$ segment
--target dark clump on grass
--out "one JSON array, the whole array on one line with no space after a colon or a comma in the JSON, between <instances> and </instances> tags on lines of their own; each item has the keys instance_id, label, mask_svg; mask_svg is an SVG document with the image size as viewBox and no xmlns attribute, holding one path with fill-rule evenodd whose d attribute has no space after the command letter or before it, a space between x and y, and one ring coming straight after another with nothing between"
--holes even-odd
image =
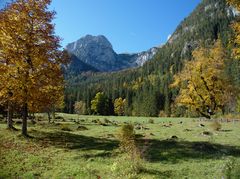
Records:
<instances>
[{"instance_id":1,"label":"dark clump on grass","mask_svg":"<svg viewBox=\"0 0 240 179\"><path fill-rule=\"evenodd\" d=\"M153 124L154 124L154 119L150 119L149 118L148 123Z\"/></svg>"},{"instance_id":2,"label":"dark clump on grass","mask_svg":"<svg viewBox=\"0 0 240 179\"><path fill-rule=\"evenodd\" d=\"M63 120L65 118L61 116L56 116L55 119L58 120Z\"/></svg>"},{"instance_id":3,"label":"dark clump on grass","mask_svg":"<svg viewBox=\"0 0 240 179\"><path fill-rule=\"evenodd\" d=\"M175 135L171 136L171 139L177 139L179 138Z\"/></svg>"},{"instance_id":4,"label":"dark clump on grass","mask_svg":"<svg viewBox=\"0 0 240 179\"><path fill-rule=\"evenodd\" d=\"M15 123L17 125L21 125L22 124L22 120L16 120Z\"/></svg>"},{"instance_id":5,"label":"dark clump on grass","mask_svg":"<svg viewBox=\"0 0 240 179\"><path fill-rule=\"evenodd\" d=\"M104 126L108 126L108 124L104 123L101 122L99 125Z\"/></svg>"},{"instance_id":6,"label":"dark clump on grass","mask_svg":"<svg viewBox=\"0 0 240 179\"><path fill-rule=\"evenodd\" d=\"M202 135L209 135L207 136L213 135L213 133L209 131L204 131L203 130Z\"/></svg>"},{"instance_id":7,"label":"dark clump on grass","mask_svg":"<svg viewBox=\"0 0 240 179\"><path fill-rule=\"evenodd\" d=\"M80 131L88 130L88 128L84 126L79 126L78 125L77 130Z\"/></svg>"},{"instance_id":8,"label":"dark clump on grass","mask_svg":"<svg viewBox=\"0 0 240 179\"><path fill-rule=\"evenodd\" d=\"M111 124L112 122L106 118L104 118L104 123Z\"/></svg>"},{"instance_id":9,"label":"dark clump on grass","mask_svg":"<svg viewBox=\"0 0 240 179\"><path fill-rule=\"evenodd\" d=\"M199 124L199 127L205 127L205 125L203 124Z\"/></svg>"},{"instance_id":10,"label":"dark clump on grass","mask_svg":"<svg viewBox=\"0 0 240 179\"><path fill-rule=\"evenodd\" d=\"M115 135L111 134L107 134L107 137L110 138L115 138Z\"/></svg>"},{"instance_id":11,"label":"dark clump on grass","mask_svg":"<svg viewBox=\"0 0 240 179\"><path fill-rule=\"evenodd\" d=\"M100 119L95 119L91 121L93 122L91 123L93 123L97 124L101 122Z\"/></svg>"}]
</instances>

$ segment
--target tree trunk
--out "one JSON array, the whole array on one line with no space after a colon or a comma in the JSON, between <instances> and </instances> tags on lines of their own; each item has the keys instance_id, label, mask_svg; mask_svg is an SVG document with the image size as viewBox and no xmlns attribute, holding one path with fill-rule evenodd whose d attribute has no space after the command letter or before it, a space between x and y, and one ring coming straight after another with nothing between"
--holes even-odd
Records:
<instances>
[{"instance_id":1,"label":"tree trunk","mask_svg":"<svg viewBox=\"0 0 240 179\"><path fill-rule=\"evenodd\" d=\"M197 112L199 112L202 116L208 118L206 119L211 119L211 116L206 114L203 112L202 112L198 109L197 108Z\"/></svg>"},{"instance_id":2,"label":"tree trunk","mask_svg":"<svg viewBox=\"0 0 240 179\"><path fill-rule=\"evenodd\" d=\"M28 106L26 102L23 107L23 111L22 126L22 135L24 136L28 136L27 131L27 124L28 110Z\"/></svg>"},{"instance_id":3,"label":"tree trunk","mask_svg":"<svg viewBox=\"0 0 240 179\"><path fill-rule=\"evenodd\" d=\"M52 113L53 123L55 120L55 106L53 106L52 109Z\"/></svg>"},{"instance_id":4,"label":"tree trunk","mask_svg":"<svg viewBox=\"0 0 240 179\"><path fill-rule=\"evenodd\" d=\"M12 106L10 101L8 101L8 105L7 120L7 128L9 129L13 129L14 128L13 125L13 120L12 119L13 115Z\"/></svg>"},{"instance_id":5,"label":"tree trunk","mask_svg":"<svg viewBox=\"0 0 240 179\"><path fill-rule=\"evenodd\" d=\"M49 110L47 113L48 117L48 122L50 123L51 122L51 118Z\"/></svg>"}]
</instances>

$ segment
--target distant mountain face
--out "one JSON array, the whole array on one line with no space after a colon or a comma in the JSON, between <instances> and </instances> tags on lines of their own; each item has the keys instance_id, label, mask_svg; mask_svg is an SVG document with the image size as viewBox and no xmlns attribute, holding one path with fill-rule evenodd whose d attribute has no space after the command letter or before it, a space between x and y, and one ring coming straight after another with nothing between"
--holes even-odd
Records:
<instances>
[{"instance_id":1,"label":"distant mountain face","mask_svg":"<svg viewBox=\"0 0 240 179\"><path fill-rule=\"evenodd\" d=\"M105 72L118 71L124 69L136 67L141 66L147 61L153 57L156 53L158 48L152 48L148 51L140 53L134 54L117 54L113 49L111 44L105 36L101 35L97 36L87 35L74 42L67 45L66 50L70 53L71 57L70 71L73 71L78 73L82 71L86 71L92 68L98 71Z\"/></svg>"},{"instance_id":2,"label":"distant mountain face","mask_svg":"<svg viewBox=\"0 0 240 179\"><path fill-rule=\"evenodd\" d=\"M113 73L99 73L91 75L87 75L83 74L78 76L73 76L69 83L71 87L67 94L68 96L75 95L75 99L77 99L76 90L81 94L88 94L83 96L78 100L82 100L89 104L87 108L91 108L89 100L93 98L96 93L100 91L105 92L110 99L115 99L120 96L124 98L128 101L128 115L154 116L159 114L159 111L164 111L164 113L170 115L172 112L178 114L182 109L178 110L173 107L172 109L173 100L177 94L177 90L168 87L172 82L173 76L181 71L186 62L192 59L192 54L193 50L202 45L208 47L213 44L215 40L220 38L224 46L228 46L232 31L230 25L239 17L240 13L233 8L228 6L225 0L202 0L195 10L178 25L175 31L169 39L167 43L157 50L157 54L152 59L144 63L148 53L130 54L121 54L117 56L125 62L126 66L145 64L142 67ZM235 63L228 64L228 71L235 79L239 79L239 70L233 69L236 67ZM70 97L65 102L70 105L74 103ZM73 111L73 104L71 110L67 109L69 111Z\"/></svg>"}]
</instances>

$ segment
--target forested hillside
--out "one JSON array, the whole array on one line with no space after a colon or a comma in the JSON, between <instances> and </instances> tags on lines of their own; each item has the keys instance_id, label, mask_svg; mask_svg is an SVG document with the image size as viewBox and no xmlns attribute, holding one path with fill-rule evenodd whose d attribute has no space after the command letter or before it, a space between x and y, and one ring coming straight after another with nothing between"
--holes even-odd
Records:
<instances>
[{"instance_id":1,"label":"forested hillside","mask_svg":"<svg viewBox=\"0 0 240 179\"><path fill-rule=\"evenodd\" d=\"M98 92L102 92L110 102L114 103L114 100L120 97L126 101L124 105L124 115L150 116L171 116L187 116L200 115L192 112L181 106L175 106L174 102L179 90L178 88L170 88L169 86L173 81L173 76L181 71L185 62L192 59L192 53L195 48L202 46L208 48L219 38L228 52L230 48L229 43L232 32L230 25L238 15L237 11L226 4L225 0L205 0L186 18L182 21L166 44L158 51L154 58L143 65L143 67L113 73L83 73L78 76L67 78L68 84L65 93L65 112L74 113L74 102L81 101L85 104L87 113L94 113L91 109L91 101ZM240 85L239 77L240 73L239 68L239 62L231 59L229 54L227 58L225 72L227 77L232 80L232 84L236 85ZM235 111L235 99L231 104L225 107L225 111Z\"/></svg>"}]
</instances>

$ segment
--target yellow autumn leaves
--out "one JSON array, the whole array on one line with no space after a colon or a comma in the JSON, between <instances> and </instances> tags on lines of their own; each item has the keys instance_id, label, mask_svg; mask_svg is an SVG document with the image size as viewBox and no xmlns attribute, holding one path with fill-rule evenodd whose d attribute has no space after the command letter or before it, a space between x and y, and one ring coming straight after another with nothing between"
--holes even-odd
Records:
<instances>
[{"instance_id":1,"label":"yellow autumn leaves","mask_svg":"<svg viewBox=\"0 0 240 179\"><path fill-rule=\"evenodd\" d=\"M27 105L27 108L32 112L40 111L46 108L50 108L54 105L62 105L63 101L63 78L62 69L61 69L66 57L62 52L58 50L59 46L59 37L55 36L54 30L54 26L51 22L55 12L47 11L47 7L51 2L48 0L43 0L39 1L31 0L18 0L0 11L0 104L4 105L8 101L12 101L12 103L20 107ZM10 92L13 96L8 96Z\"/></svg>"},{"instance_id":2,"label":"yellow autumn leaves","mask_svg":"<svg viewBox=\"0 0 240 179\"><path fill-rule=\"evenodd\" d=\"M225 65L224 60L226 59L226 55L225 50L222 46L221 41L218 40L213 46L212 48L205 48L201 47L197 49L193 52L193 59L185 64L184 68L181 73L174 76L174 82L171 86L180 88L180 92L175 101L180 105L188 106L192 110L194 110L206 117L210 117L210 116L218 111L224 110L225 105L228 101L228 100L234 92L232 86L228 83L228 79L225 77L224 72Z\"/></svg>"}]
</instances>

